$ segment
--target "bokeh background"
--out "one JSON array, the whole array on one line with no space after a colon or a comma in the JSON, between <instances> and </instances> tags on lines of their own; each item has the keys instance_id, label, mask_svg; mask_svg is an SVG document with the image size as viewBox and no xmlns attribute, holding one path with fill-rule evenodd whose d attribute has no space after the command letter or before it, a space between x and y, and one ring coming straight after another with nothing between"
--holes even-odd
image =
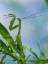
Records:
<instances>
[{"instance_id":1,"label":"bokeh background","mask_svg":"<svg viewBox=\"0 0 48 64\"><path fill-rule=\"evenodd\" d=\"M46 4L44 0L0 0L0 21L8 30L13 38L14 39L15 38L15 34L17 34L17 29L12 30L14 31L9 31L9 28L8 27L12 18L6 18L2 15L7 15L13 13L11 14L15 14L17 18L23 18L34 14L37 14L35 15L34 18L24 19L22 19L22 23L21 34L23 45L26 46L24 45L31 47L36 53L40 58L40 51L37 45L37 41L39 44L41 49L45 54L45 58L48 58L47 54L48 56L48 9ZM10 63L11 64L16 64L16 62L13 62L11 58L8 56L7 57L5 60L6 64ZM30 52L25 50L26 57L27 56L32 53L30 53ZM16 25L18 23L17 19L15 20L17 21L13 24ZM30 58L32 59L33 58L33 54ZM2 39L1 35L0 38L1 39ZM41 13L38 12L43 12ZM35 13L40 13L38 14ZM37 16L39 17L36 17Z\"/></svg>"}]
</instances>

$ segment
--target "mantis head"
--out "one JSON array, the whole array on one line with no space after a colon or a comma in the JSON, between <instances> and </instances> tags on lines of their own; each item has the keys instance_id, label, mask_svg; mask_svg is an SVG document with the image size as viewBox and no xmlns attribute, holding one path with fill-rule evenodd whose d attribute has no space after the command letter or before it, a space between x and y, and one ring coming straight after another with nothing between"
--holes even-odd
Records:
<instances>
[{"instance_id":1,"label":"mantis head","mask_svg":"<svg viewBox=\"0 0 48 64\"><path fill-rule=\"evenodd\" d=\"M2 15L6 17L4 18L14 17L16 15L12 14L7 14L9 15Z\"/></svg>"}]
</instances>

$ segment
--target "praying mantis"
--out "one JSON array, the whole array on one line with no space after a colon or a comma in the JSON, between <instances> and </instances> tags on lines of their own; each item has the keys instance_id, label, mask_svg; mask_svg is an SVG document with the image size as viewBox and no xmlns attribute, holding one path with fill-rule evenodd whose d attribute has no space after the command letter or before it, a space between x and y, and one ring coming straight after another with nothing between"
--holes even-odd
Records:
<instances>
[{"instance_id":1,"label":"praying mantis","mask_svg":"<svg viewBox=\"0 0 48 64\"><path fill-rule=\"evenodd\" d=\"M17 18L19 22L19 24L15 26L13 26L14 23L16 19L16 16L13 14L9 14L8 17L13 17L13 18L10 23L9 28L10 31L16 28L18 28L18 34L17 34L15 42L20 55L23 55L24 56L23 48L22 43L20 32L21 32L21 18ZM5 14L4 16L6 16Z\"/></svg>"},{"instance_id":2,"label":"praying mantis","mask_svg":"<svg viewBox=\"0 0 48 64\"><path fill-rule=\"evenodd\" d=\"M21 27L21 18L17 18L19 22L19 24L15 26L13 26L14 23L16 19L16 16L13 14L9 14L8 17L13 17L13 18L10 23L9 29L10 31L16 28L18 28L18 33L16 37L16 42L18 42L18 43L21 42L20 37L21 39L20 35ZM4 16L5 16L5 15L4 14ZM17 45L18 45L19 44L17 44ZM21 45L21 44L20 43L20 45Z\"/></svg>"}]
</instances>

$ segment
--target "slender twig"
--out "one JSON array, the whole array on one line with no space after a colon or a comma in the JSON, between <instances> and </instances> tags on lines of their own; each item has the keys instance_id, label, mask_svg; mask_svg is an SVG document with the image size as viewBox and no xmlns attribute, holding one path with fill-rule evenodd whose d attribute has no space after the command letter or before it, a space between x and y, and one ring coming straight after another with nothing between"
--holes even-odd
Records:
<instances>
[{"instance_id":1,"label":"slender twig","mask_svg":"<svg viewBox=\"0 0 48 64\"><path fill-rule=\"evenodd\" d=\"M0 53L1 51L3 55L4 54L11 56L13 59L18 60L19 60L18 56L15 56L11 53L4 52L3 50L0 50Z\"/></svg>"}]
</instances>

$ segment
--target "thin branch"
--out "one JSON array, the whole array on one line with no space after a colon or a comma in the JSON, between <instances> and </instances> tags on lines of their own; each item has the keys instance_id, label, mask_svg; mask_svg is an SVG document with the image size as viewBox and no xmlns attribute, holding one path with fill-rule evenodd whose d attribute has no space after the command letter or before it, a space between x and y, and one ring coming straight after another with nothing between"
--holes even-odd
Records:
<instances>
[{"instance_id":1,"label":"thin branch","mask_svg":"<svg viewBox=\"0 0 48 64\"><path fill-rule=\"evenodd\" d=\"M48 59L41 59L37 60L27 60L27 62L35 62L42 63L40 62L48 63Z\"/></svg>"}]
</instances>

